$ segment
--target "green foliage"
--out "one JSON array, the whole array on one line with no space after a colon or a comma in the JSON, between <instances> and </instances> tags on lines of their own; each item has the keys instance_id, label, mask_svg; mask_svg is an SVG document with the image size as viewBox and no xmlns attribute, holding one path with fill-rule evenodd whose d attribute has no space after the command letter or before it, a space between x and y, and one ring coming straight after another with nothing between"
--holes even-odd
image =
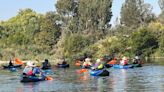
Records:
<instances>
[{"instance_id":1,"label":"green foliage","mask_svg":"<svg viewBox=\"0 0 164 92\"><path fill-rule=\"evenodd\" d=\"M141 50L146 54L144 55L148 55L148 56L153 53L153 50L157 48L158 48L158 42L157 37L156 39L152 32L148 31L146 28L142 28L132 34L129 43L130 41L130 45L132 46L133 51L140 50Z\"/></svg>"},{"instance_id":2,"label":"green foliage","mask_svg":"<svg viewBox=\"0 0 164 92\"><path fill-rule=\"evenodd\" d=\"M164 53L164 36L163 36L160 37L159 48L162 53ZM162 34L164 35L164 33Z\"/></svg>"},{"instance_id":3,"label":"green foliage","mask_svg":"<svg viewBox=\"0 0 164 92\"><path fill-rule=\"evenodd\" d=\"M64 43L65 45L64 46L65 52L66 54L64 55L69 56L70 56L80 52L87 46L88 46L90 42L88 41L90 40L85 37L79 34L71 34L68 38L67 36L67 40L66 38Z\"/></svg>"}]
</instances>

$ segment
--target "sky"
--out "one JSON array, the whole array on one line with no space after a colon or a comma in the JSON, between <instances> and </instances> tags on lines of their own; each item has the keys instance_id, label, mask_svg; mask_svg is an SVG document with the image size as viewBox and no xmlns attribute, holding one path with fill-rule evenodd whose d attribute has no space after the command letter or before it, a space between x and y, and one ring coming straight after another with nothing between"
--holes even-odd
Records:
<instances>
[{"instance_id":1,"label":"sky","mask_svg":"<svg viewBox=\"0 0 164 92\"><path fill-rule=\"evenodd\" d=\"M18 11L21 9L30 8L37 12L37 13L41 13L44 14L49 11L55 11L55 4L57 0L1 0L0 3L0 20L5 20L3 21L7 20L12 17L17 15ZM120 18L120 12L122 4L125 0L113 0L112 10L113 16L111 21L111 25L112 23L114 26L117 17ZM158 0L145 0L146 3L150 3L153 7L153 12L157 15L159 15L161 11L160 10L159 6L158 5Z\"/></svg>"}]
</instances>

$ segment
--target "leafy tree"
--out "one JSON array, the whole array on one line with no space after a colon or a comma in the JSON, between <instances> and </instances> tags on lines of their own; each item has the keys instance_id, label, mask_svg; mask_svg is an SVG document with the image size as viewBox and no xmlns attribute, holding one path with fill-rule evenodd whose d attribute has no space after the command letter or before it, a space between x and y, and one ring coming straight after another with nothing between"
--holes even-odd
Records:
<instances>
[{"instance_id":1,"label":"leafy tree","mask_svg":"<svg viewBox=\"0 0 164 92\"><path fill-rule=\"evenodd\" d=\"M60 38L61 32L60 24L58 24L59 19L60 21L60 17L59 15L54 13L55 12L47 12L45 16L43 16L40 22L40 31L34 36L36 36L35 39L35 43L42 47L43 50L48 49L49 49L48 51L53 48L53 46L57 43L59 36Z\"/></svg>"},{"instance_id":2,"label":"leafy tree","mask_svg":"<svg viewBox=\"0 0 164 92\"><path fill-rule=\"evenodd\" d=\"M112 0L79 0L78 14L79 20L79 24L80 30L85 31L83 30L91 29L88 31L95 30L99 29L101 31L105 31L103 30L107 28L110 26L108 26L112 16L111 8L112 6Z\"/></svg>"},{"instance_id":3,"label":"leafy tree","mask_svg":"<svg viewBox=\"0 0 164 92\"><path fill-rule=\"evenodd\" d=\"M120 21L122 25L133 28L138 28L136 27L142 26L146 24L147 24L154 19L154 14L152 12L152 8L150 4L148 4L144 3L144 0L125 0L125 2L122 6L121 11L121 17Z\"/></svg>"},{"instance_id":4,"label":"leafy tree","mask_svg":"<svg viewBox=\"0 0 164 92\"><path fill-rule=\"evenodd\" d=\"M158 0L158 3L163 13L164 9L164 0Z\"/></svg>"}]
</instances>

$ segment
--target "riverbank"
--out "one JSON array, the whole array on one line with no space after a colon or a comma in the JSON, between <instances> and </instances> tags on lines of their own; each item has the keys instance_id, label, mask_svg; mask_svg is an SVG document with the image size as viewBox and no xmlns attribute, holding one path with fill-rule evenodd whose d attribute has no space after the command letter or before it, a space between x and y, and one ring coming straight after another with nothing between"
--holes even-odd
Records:
<instances>
[{"instance_id":1,"label":"riverbank","mask_svg":"<svg viewBox=\"0 0 164 92\"><path fill-rule=\"evenodd\" d=\"M37 61L35 60L28 60L24 61L21 61L25 64L30 61L34 62L35 64L40 63L40 64L45 61L41 60ZM10 62L8 61L4 61L0 60L0 65L8 64ZM58 61L54 60L49 60L49 62L53 65L57 64Z\"/></svg>"}]
</instances>

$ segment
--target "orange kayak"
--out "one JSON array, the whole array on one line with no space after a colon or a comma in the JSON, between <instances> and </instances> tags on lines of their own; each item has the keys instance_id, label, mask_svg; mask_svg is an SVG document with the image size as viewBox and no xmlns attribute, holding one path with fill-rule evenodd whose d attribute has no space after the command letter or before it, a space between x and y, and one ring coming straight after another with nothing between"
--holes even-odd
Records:
<instances>
[{"instance_id":1,"label":"orange kayak","mask_svg":"<svg viewBox=\"0 0 164 92\"><path fill-rule=\"evenodd\" d=\"M116 60L112 60L107 63L111 65L117 64L116 63L117 61Z\"/></svg>"}]
</instances>

